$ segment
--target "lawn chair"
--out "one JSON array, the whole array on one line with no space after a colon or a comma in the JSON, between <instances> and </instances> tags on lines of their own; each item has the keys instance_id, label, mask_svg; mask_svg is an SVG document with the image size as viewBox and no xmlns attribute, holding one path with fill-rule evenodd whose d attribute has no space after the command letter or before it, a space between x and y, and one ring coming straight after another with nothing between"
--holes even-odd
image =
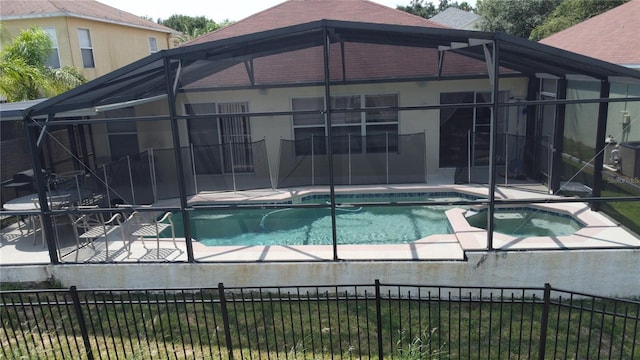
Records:
<instances>
[{"instance_id":1,"label":"lawn chair","mask_svg":"<svg viewBox=\"0 0 640 360\"><path fill-rule=\"evenodd\" d=\"M175 228L172 219L172 212L167 212L159 219L153 216L155 213L148 213L144 214L139 212L133 212L127 221L132 223L130 224L135 226L136 230L132 232L132 235L137 236L144 246L144 237L155 237L157 245L157 257L160 258L160 233L169 227L171 230L171 234L174 247L177 247L175 236Z\"/></svg>"},{"instance_id":2,"label":"lawn chair","mask_svg":"<svg viewBox=\"0 0 640 360\"><path fill-rule=\"evenodd\" d=\"M36 232L41 229L42 235L42 246L46 246L46 240L45 233L43 227L43 220L41 215L28 215L28 221L32 231L33 231L33 244L36 245ZM56 210L63 209L69 206L69 194L61 194L57 195L48 196L47 199L48 205L50 210ZM40 204L39 199L35 198L32 199L35 209L40 209ZM52 216L53 225L57 235L57 229L58 223L56 219L56 216ZM21 234L22 233L22 229L18 223Z\"/></svg>"},{"instance_id":3,"label":"lawn chair","mask_svg":"<svg viewBox=\"0 0 640 360\"><path fill-rule=\"evenodd\" d=\"M109 242L107 238L108 234L114 229L119 228L121 232L121 236L123 243L128 255L130 255L130 247L124 235L124 231L121 222L122 217L120 213L113 214L106 222L104 219L104 214L97 212L93 213L79 214L71 214L69 215L76 240L77 248L79 252L81 240L86 240L91 247L95 249L94 240L104 236L105 242L106 257L108 260L109 254L109 250L108 248ZM94 208L98 207L90 207Z\"/></svg>"}]
</instances>

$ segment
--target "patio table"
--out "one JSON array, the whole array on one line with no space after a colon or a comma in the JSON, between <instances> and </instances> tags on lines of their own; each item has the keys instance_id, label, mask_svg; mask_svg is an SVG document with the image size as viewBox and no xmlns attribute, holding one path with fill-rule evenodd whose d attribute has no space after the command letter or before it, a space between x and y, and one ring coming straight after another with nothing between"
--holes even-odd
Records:
<instances>
[{"instance_id":1,"label":"patio table","mask_svg":"<svg viewBox=\"0 0 640 360\"><path fill-rule=\"evenodd\" d=\"M69 203L76 203L92 193L86 189L74 190L54 190L47 193L48 202L51 208L58 208ZM17 211L36 210L40 207L36 205L38 201L38 194L34 193L17 198L6 202L3 206L4 210L11 211Z\"/></svg>"},{"instance_id":2,"label":"patio table","mask_svg":"<svg viewBox=\"0 0 640 360\"><path fill-rule=\"evenodd\" d=\"M72 189L68 190L54 190L47 192L47 199L51 209L58 209L73 203L77 203L86 197L91 195L91 191L86 189ZM17 198L9 201L3 205L3 209L9 211L22 211L39 210L38 194L34 193ZM42 219L40 215L28 215L30 227L33 232L33 242L36 243L36 232L42 223ZM18 227L22 235L23 230L19 220ZM42 241L44 246L46 240L43 232ZM54 216L54 222L56 221Z\"/></svg>"}]
</instances>

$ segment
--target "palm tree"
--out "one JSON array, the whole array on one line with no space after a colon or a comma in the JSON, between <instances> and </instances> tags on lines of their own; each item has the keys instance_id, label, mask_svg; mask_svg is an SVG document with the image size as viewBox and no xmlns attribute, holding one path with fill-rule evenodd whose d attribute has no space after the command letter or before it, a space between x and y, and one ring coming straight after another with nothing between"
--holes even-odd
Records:
<instances>
[{"instance_id":1,"label":"palm tree","mask_svg":"<svg viewBox=\"0 0 640 360\"><path fill-rule=\"evenodd\" d=\"M52 43L47 33L41 29L32 26L29 30L24 30L0 52L0 95L10 102L21 101L53 96L71 89L87 81L79 70L70 66L54 69L46 65L47 58L52 48Z\"/></svg>"}]
</instances>

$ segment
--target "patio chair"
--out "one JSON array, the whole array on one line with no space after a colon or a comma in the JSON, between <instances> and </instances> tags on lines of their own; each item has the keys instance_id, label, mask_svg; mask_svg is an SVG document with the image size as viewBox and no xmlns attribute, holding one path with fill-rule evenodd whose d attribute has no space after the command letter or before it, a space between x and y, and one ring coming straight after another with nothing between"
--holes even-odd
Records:
<instances>
[{"instance_id":1,"label":"patio chair","mask_svg":"<svg viewBox=\"0 0 640 360\"><path fill-rule=\"evenodd\" d=\"M42 244L43 248L46 244L46 240L45 233L42 227L42 219L40 215L29 215L23 220L28 228L26 230L28 234L29 229L32 233L33 239L33 245L36 245L37 239L36 235L39 230L41 231ZM18 228L22 236L22 228L19 221L18 223Z\"/></svg>"},{"instance_id":2,"label":"patio chair","mask_svg":"<svg viewBox=\"0 0 640 360\"><path fill-rule=\"evenodd\" d=\"M130 255L130 247L125 236L121 221L122 217L120 213L113 214L106 222L102 213L94 212L96 213L78 214L69 214L76 242L77 248L79 252L81 240L86 240L91 247L95 249L94 240L99 238L104 237L105 241L105 247L106 257L108 260L109 254L109 242L107 238L108 234L113 230L119 228L121 232L121 236L123 243L128 255ZM89 208L97 209L96 205Z\"/></svg>"},{"instance_id":3,"label":"patio chair","mask_svg":"<svg viewBox=\"0 0 640 360\"><path fill-rule=\"evenodd\" d=\"M171 212L167 212L159 219L155 217L155 213L149 213L143 214L134 210L128 220L132 225L136 226L136 230L131 233L135 236L144 244L144 237L155 237L157 246L157 256L160 257L160 234L166 229L170 227L173 244L177 249L175 237L175 229Z\"/></svg>"},{"instance_id":4,"label":"patio chair","mask_svg":"<svg viewBox=\"0 0 640 360\"><path fill-rule=\"evenodd\" d=\"M46 240L45 233L43 230L43 220L41 215L29 215L27 218L32 231L33 231L33 244L36 245L36 234L39 228L42 232L42 246L46 246ZM69 206L69 194L63 194L59 195L48 196L47 198L49 209L53 210L57 210L65 208ZM34 209L40 209L40 204L38 198L33 198L32 201L33 201ZM51 216L56 233L58 223L55 216ZM22 233L22 229L18 223L21 234Z\"/></svg>"}]
</instances>

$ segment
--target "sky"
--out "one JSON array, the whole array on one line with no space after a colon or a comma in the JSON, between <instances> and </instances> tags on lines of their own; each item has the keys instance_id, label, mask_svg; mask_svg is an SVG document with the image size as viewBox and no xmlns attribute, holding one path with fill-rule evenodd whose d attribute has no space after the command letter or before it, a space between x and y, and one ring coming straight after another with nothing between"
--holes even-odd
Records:
<instances>
[{"instance_id":1,"label":"sky","mask_svg":"<svg viewBox=\"0 0 640 360\"><path fill-rule=\"evenodd\" d=\"M159 19L166 19L175 14L194 16L204 16L209 19L219 22L226 20L237 21L283 2L285 0L238 0L238 2L227 0L111 0L97 0L103 3L139 16L145 16L149 17L155 21ZM370 0L393 8L399 5L408 5L411 0ZM475 1L466 1L470 3L475 3ZM434 0L433 3L438 3L438 0Z\"/></svg>"}]
</instances>

